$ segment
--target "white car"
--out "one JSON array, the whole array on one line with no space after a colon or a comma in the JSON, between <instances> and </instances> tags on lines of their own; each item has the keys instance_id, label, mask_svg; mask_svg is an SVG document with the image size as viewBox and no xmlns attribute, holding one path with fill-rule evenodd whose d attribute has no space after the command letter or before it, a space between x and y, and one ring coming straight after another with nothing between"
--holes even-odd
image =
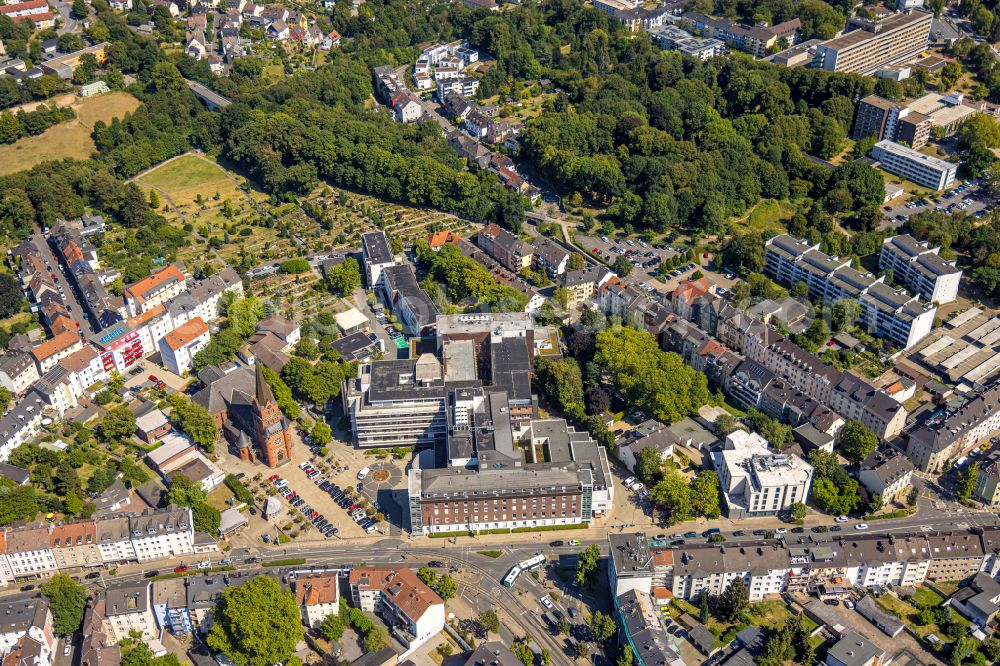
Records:
<instances>
[{"instance_id":1,"label":"white car","mask_svg":"<svg viewBox=\"0 0 1000 666\"><path fill-rule=\"evenodd\" d=\"M357 477L358 480L363 480L369 475L371 471L369 467L364 467L358 472Z\"/></svg>"},{"instance_id":2,"label":"white car","mask_svg":"<svg viewBox=\"0 0 1000 666\"><path fill-rule=\"evenodd\" d=\"M631 476L626 479L623 482L625 486L629 487L637 481L636 477L632 476Z\"/></svg>"},{"instance_id":3,"label":"white car","mask_svg":"<svg viewBox=\"0 0 1000 666\"><path fill-rule=\"evenodd\" d=\"M867 530L869 526L865 523L859 523L854 526L856 530Z\"/></svg>"},{"instance_id":4,"label":"white car","mask_svg":"<svg viewBox=\"0 0 1000 666\"><path fill-rule=\"evenodd\" d=\"M197 568L200 569L207 569L211 567L211 563L208 561L202 561L197 564Z\"/></svg>"},{"instance_id":5,"label":"white car","mask_svg":"<svg viewBox=\"0 0 1000 666\"><path fill-rule=\"evenodd\" d=\"M274 486L277 488L283 488L287 485L287 481L281 478L278 479L274 481Z\"/></svg>"},{"instance_id":6,"label":"white car","mask_svg":"<svg viewBox=\"0 0 1000 666\"><path fill-rule=\"evenodd\" d=\"M65 644L63 652L63 656L68 656L71 654L72 650L72 645L69 641L68 638Z\"/></svg>"},{"instance_id":7,"label":"white car","mask_svg":"<svg viewBox=\"0 0 1000 666\"><path fill-rule=\"evenodd\" d=\"M848 600L844 602L844 605L847 609L852 610L856 607L855 606L854 602Z\"/></svg>"},{"instance_id":8,"label":"white car","mask_svg":"<svg viewBox=\"0 0 1000 666\"><path fill-rule=\"evenodd\" d=\"M540 602L545 608L550 609L554 608L554 604L550 599L546 597L540 598Z\"/></svg>"},{"instance_id":9,"label":"white car","mask_svg":"<svg viewBox=\"0 0 1000 666\"><path fill-rule=\"evenodd\" d=\"M849 521L847 520L849 520L847 516L842 515L835 518L835 522L838 523L844 523Z\"/></svg>"},{"instance_id":10,"label":"white car","mask_svg":"<svg viewBox=\"0 0 1000 666\"><path fill-rule=\"evenodd\" d=\"M787 529L785 528L778 528L775 530L775 534L783 534L787 533Z\"/></svg>"}]
</instances>

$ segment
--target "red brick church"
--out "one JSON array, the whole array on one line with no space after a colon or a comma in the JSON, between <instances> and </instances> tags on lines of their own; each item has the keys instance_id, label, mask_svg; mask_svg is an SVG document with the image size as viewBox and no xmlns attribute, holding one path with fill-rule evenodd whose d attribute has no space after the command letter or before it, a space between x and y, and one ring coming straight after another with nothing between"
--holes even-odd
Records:
<instances>
[{"instance_id":1,"label":"red brick church","mask_svg":"<svg viewBox=\"0 0 1000 666\"><path fill-rule=\"evenodd\" d=\"M291 460L291 424L280 411L273 394L263 375L261 364L256 364L254 368L240 367L227 371L215 366L207 366L198 375L204 386L192 399L206 408L216 421L228 443L240 459L263 463L271 467L281 466Z\"/></svg>"}]
</instances>

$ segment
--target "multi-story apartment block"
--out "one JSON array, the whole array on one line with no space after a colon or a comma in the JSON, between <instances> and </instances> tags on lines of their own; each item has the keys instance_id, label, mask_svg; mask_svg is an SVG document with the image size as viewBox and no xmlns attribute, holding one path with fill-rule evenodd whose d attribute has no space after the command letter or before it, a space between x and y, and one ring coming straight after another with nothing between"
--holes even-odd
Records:
<instances>
[{"instance_id":1,"label":"multi-story apartment block","mask_svg":"<svg viewBox=\"0 0 1000 666\"><path fill-rule=\"evenodd\" d=\"M410 334L417 336L433 336L439 310L436 304L419 285L411 265L392 265L381 268L377 284L383 301L392 311Z\"/></svg>"},{"instance_id":2,"label":"multi-story apartment block","mask_svg":"<svg viewBox=\"0 0 1000 666\"><path fill-rule=\"evenodd\" d=\"M375 361L358 367L358 376L345 382L343 396L345 413L350 416L354 445L360 448L375 447L427 445L442 439L446 428L445 409L445 390L441 364L433 355L424 354L416 359Z\"/></svg>"},{"instance_id":3,"label":"multi-story apartment block","mask_svg":"<svg viewBox=\"0 0 1000 666\"><path fill-rule=\"evenodd\" d=\"M146 277L126 287L124 291L124 297L130 316L136 316L160 304L164 304L187 289L186 277L178 266L173 263Z\"/></svg>"},{"instance_id":4,"label":"multi-story apartment block","mask_svg":"<svg viewBox=\"0 0 1000 666\"><path fill-rule=\"evenodd\" d=\"M977 480L973 495L989 506L994 507L1000 506L1000 461L994 458L981 464L977 473Z\"/></svg>"},{"instance_id":5,"label":"multi-story apartment block","mask_svg":"<svg viewBox=\"0 0 1000 666\"><path fill-rule=\"evenodd\" d=\"M540 238L536 243L534 249L533 258L536 268L544 270L552 280L565 272L570 254L567 250L553 240L546 238Z\"/></svg>"},{"instance_id":6,"label":"multi-story apartment block","mask_svg":"<svg viewBox=\"0 0 1000 666\"><path fill-rule=\"evenodd\" d=\"M694 36L675 25L661 25L653 30L650 35L655 44L664 50L673 50L689 56L705 60L725 54L726 50L725 43L719 39L711 38L699 38Z\"/></svg>"},{"instance_id":7,"label":"multi-story apartment block","mask_svg":"<svg viewBox=\"0 0 1000 666\"><path fill-rule=\"evenodd\" d=\"M302 615L303 622L307 627L316 628L328 615L335 615L339 613L339 575L335 572L330 573L312 573L299 575L295 581L295 587L296 599Z\"/></svg>"},{"instance_id":8,"label":"multi-story apartment block","mask_svg":"<svg viewBox=\"0 0 1000 666\"><path fill-rule=\"evenodd\" d=\"M766 440L756 433L737 430L727 436L724 448L718 455L716 462L726 513L731 518L742 518L752 516L775 515L797 503L805 503L810 489L813 469L809 464L794 454L779 454L770 449Z\"/></svg>"},{"instance_id":9,"label":"multi-story apartment block","mask_svg":"<svg viewBox=\"0 0 1000 666\"><path fill-rule=\"evenodd\" d=\"M59 334L39 345L32 348L31 352L36 364L39 374L44 374L53 368L64 358L82 349L83 345L79 336L74 332L67 331Z\"/></svg>"},{"instance_id":10,"label":"multi-story apartment block","mask_svg":"<svg viewBox=\"0 0 1000 666\"><path fill-rule=\"evenodd\" d=\"M962 271L957 268L954 260L946 260L940 257L940 248L931 246L926 241L920 242L908 234L904 234L885 238L879 260L879 269L884 270L892 270L894 281L931 302L942 304L954 301L957 297Z\"/></svg>"},{"instance_id":11,"label":"multi-story apartment block","mask_svg":"<svg viewBox=\"0 0 1000 666\"><path fill-rule=\"evenodd\" d=\"M105 613L104 630L112 644L117 643L129 637L132 632L139 632L142 641L150 641L158 637L158 629L153 613L151 595L151 583L146 581L116 585L107 589L104 594L105 600Z\"/></svg>"},{"instance_id":12,"label":"multi-story apartment block","mask_svg":"<svg viewBox=\"0 0 1000 666\"><path fill-rule=\"evenodd\" d=\"M907 179L919 185L937 191L946 189L954 183L957 173L957 164L925 154L892 141L881 140L872 148L871 156L878 161L881 167L889 172Z\"/></svg>"},{"instance_id":13,"label":"multi-story apartment block","mask_svg":"<svg viewBox=\"0 0 1000 666\"><path fill-rule=\"evenodd\" d=\"M34 357L30 354L22 352L13 352L0 355L0 385L5 388L16 396L22 395L40 376Z\"/></svg>"},{"instance_id":14,"label":"multi-story apartment block","mask_svg":"<svg viewBox=\"0 0 1000 666\"><path fill-rule=\"evenodd\" d=\"M191 369L194 356L208 344L210 336L208 327L200 317L195 317L178 327L158 340L163 365L176 375L183 375Z\"/></svg>"},{"instance_id":15,"label":"multi-story apartment block","mask_svg":"<svg viewBox=\"0 0 1000 666\"><path fill-rule=\"evenodd\" d=\"M14 407L0 418L0 462L6 461L13 450L30 440L39 432L44 410L47 404L43 396L31 388L24 396L15 402Z\"/></svg>"},{"instance_id":16,"label":"multi-story apartment block","mask_svg":"<svg viewBox=\"0 0 1000 666\"><path fill-rule=\"evenodd\" d=\"M409 654L444 629L445 611L444 601L408 568L354 567L348 576L353 602L365 612L376 612L385 617L399 630L408 648L405 654Z\"/></svg>"},{"instance_id":17,"label":"multi-story apartment block","mask_svg":"<svg viewBox=\"0 0 1000 666\"><path fill-rule=\"evenodd\" d=\"M873 22L860 29L849 31L836 38L820 43L815 48L813 66L830 71L869 74L885 65L895 63L917 54L927 47L933 15L923 11L912 11L905 14L896 14L878 22Z\"/></svg>"},{"instance_id":18,"label":"multi-story apartment block","mask_svg":"<svg viewBox=\"0 0 1000 666\"><path fill-rule=\"evenodd\" d=\"M90 343L99 353L102 366L108 373L115 369L122 374L147 355L154 353L158 350L158 341L175 327L165 306L160 304L145 311L134 317L116 322L100 331L89 336Z\"/></svg>"},{"instance_id":19,"label":"multi-story apartment block","mask_svg":"<svg viewBox=\"0 0 1000 666\"><path fill-rule=\"evenodd\" d=\"M129 519L127 515L109 515L95 519L95 532L100 555L104 563L113 563L137 560L136 552L132 542L132 535L129 524Z\"/></svg>"},{"instance_id":20,"label":"multi-story apartment block","mask_svg":"<svg viewBox=\"0 0 1000 666\"><path fill-rule=\"evenodd\" d=\"M39 666L53 664L57 639L54 630L54 617L45 598L33 598L20 600L10 600L0 604L0 653L3 657L3 664L13 666Z\"/></svg>"},{"instance_id":21,"label":"multi-story apartment block","mask_svg":"<svg viewBox=\"0 0 1000 666\"><path fill-rule=\"evenodd\" d=\"M523 269L531 266L533 253L532 246L514 234L494 223L490 223L477 235L476 242L479 247L509 270L519 272Z\"/></svg>"},{"instance_id":22,"label":"multi-story apartment block","mask_svg":"<svg viewBox=\"0 0 1000 666\"><path fill-rule=\"evenodd\" d=\"M99 382L103 382L108 378L108 374L104 367L99 355L92 347L87 346L65 358L61 361L60 366L67 370L70 383L70 390L78 398L86 394L89 389Z\"/></svg>"},{"instance_id":23,"label":"multi-story apartment block","mask_svg":"<svg viewBox=\"0 0 1000 666\"><path fill-rule=\"evenodd\" d=\"M766 241L764 272L781 284L790 285L802 282L808 286L810 297L828 303L843 299L856 300L861 304L859 323L874 334L887 339L906 350L915 344L930 332L936 312L934 305L909 296L904 290L893 289L884 284L883 279L859 272L849 266L851 261L823 254L816 245L783 234Z\"/></svg>"},{"instance_id":24,"label":"multi-story apartment block","mask_svg":"<svg viewBox=\"0 0 1000 666\"><path fill-rule=\"evenodd\" d=\"M5 536L6 546L6 556L11 570L16 577L33 576L38 576L57 571L57 563L50 544L48 529L44 524L38 523L7 531Z\"/></svg>"},{"instance_id":25,"label":"multi-story apartment block","mask_svg":"<svg viewBox=\"0 0 1000 666\"><path fill-rule=\"evenodd\" d=\"M934 417L909 433L906 453L917 469L932 474L939 474L946 470L950 462L969 452L994 431L1000 428L1000 384L979 393L958 408Z\"/></svg>"},{"instance_id":26,"label":"multi-story apartment block","mask_svg":"<svg viewBox=\"0 0 1000 666\"><path fill-rule=\"evenodd\" d=\"M396 261L385 233L381 231L362 234L362 252L364 268L368 286L373 289L379 281L383 269L390 266L396 265Z\"/></svg>"},{"instance_id":27,"label":"multi-story apartment block","mask_svg":"<svg viewBox=\"0 0 1000 666\"><path fill-rule=\"evenodd\" d=\"M149 510L129 518L129 527L136 558L140 562L184 555L192 553L194 544L194 529L190 508L172 506L162 510Z\"/></svg>"},{"instance_id":28,"label":"multi-story apartment block","mask_svg":"<svg viewBox=\"0 0 1000 666\"><path fill-rule=\"evenodd\" d=\"M870 494L880 494L885 504L905 499L905 494L910 488L914 466L903 453L894 448L885 448L874 451L861 463L858 479Z\"/></svg>"},{"instance_id":29,"label":"multi-story apartment block","mask_svg":"<svg viewBox=\"0 0 1000 666\"><path fill-rule=\"evenodd\" d=\"M988 567L989 563L987 556L990 549L990 532L988 529L979 534L968 532L960 532L926 535L927 544L930 561L926 573L926 579L932 581L952 581L965 579Z\"/></svg>"},{"instance_id":30,"label":"multi-story apartment block","mask_svg":"<svg viewBox=\"0 0 1000 666\"><path fill-rule=\"evenodd\" d=\"M101 566L103 562L97 540L95 522L91 520L81 520L50 526L49 535L50 545L58 570L85 567Z\"/></svg>"}]
</instances>

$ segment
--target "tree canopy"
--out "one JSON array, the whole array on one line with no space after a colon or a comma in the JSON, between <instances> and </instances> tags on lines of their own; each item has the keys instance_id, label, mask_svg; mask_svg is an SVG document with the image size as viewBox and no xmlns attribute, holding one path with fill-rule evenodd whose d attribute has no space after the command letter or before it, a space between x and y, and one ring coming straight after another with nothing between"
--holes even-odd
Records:
<instances>
[{"instance_id":1,"label":"tree canopy","mask_svg":"<svg viewBox=\"0 0 1000 666\"><path fill-rule=\"evenodd\" d=\"M304 631L294 593L283 590L278 582L269 576L259 576L238 587L230 587L224 590L220 600L214 611L212 628L206 640L209 647L224 654L235 663L241 666L269 666L275 663L287 661L294 653L295 646L303 637Z\"/></svg>"}]
</instances>

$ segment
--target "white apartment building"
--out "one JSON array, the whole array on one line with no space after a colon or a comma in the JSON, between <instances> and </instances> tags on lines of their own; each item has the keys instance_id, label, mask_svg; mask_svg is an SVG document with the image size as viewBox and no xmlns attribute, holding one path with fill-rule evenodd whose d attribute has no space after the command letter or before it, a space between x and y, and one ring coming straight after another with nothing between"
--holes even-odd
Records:
<instances>
[{"instance_id":1,"label":"white apartment building","mask_svg":"<svg viewBox=\"0 0 1000 666\"><path fill-rule=\"evenodd\" d=\"M163 510L150 510L129 518L132 544L134 548L136 557L140 562L178 556L193 553L194 539L194 530L191 509L186 507L170 507Z\"/></svg>"},{"instance_id":2,"label":"white apartment building","mask_svg":"<svg viewBox=\"0 0 1000 666\"><path fill-rule=\"evenodd\" d=\"M104 629L108 637L109 644L115 644L129 637L130 633L134 631L141 634L141 640L145 642L152 641L159 636L151 601L151 584L148 580L140 582L123 584L108 588L105 593L105 612Z\"/></svg>"},{"instance_id":3,"label":"white apartment building","mask_svg":"<svg viewBox=\"0 0 1000 666\"><path fill-rule=\"evenodd\" d=\"M210 339L209 328L200 317L194 317L159 339L159 346L163 366L175 374L184 376L192 367L193 357L207 345Z\"/></svg>"},{"instance_id":4,"label":"white apartment building","mask_svg":"<svg viewBox=\"0 0 1000 666\"><path fill-rule=\"evenodd\" d=\"M724 499L726 513L729 517L742 518L750 516L774 515L796 503L805 503L811 486L813 467L797 456L776 453L760 435L738 430L727 436L724 449L716 455L715 462Z\"/></svg>"},{"instance_id":5,"label":"white apartment building","mask_svg":"<svg viewBox=\"0 0 1000 666\"><path fill-rule=\"evenodd\" d=\"M372 289L379 281L382 269L397 264L385 232L379 231L362 234L362 252L364 268L368 286Z\"/></svg>"},{"instance_id":6,"label":"white apartment building","mask_svg":"<svg viewBox=\"0 0 1000 666\"><path fill-rule=\"evenodd\" d=\"M6 547L6 557L11 570L15 577L32 576L38 576L57 571L57 563L50 545L48 530L45 525L40 523L9 531L5 535Z\"/></svg>"},{"instance_id":7,"label":"white apartment building","mask_svg":"<svg viewBox=\"0 0 1000 666\"><path fill-rule=\"evenodd\" d=\"M957 297L962 271L956 267L956 262L943 260L939 254L940 248L931 246L926 241L920 242L908 234L903 234L884 239L879 261L880 270L892 270L894 282L903 285L910 291L933 303L942 304L954 301Z\"/></svg>"},{"instance_id":8,"label":"white apartment building","mask_svg":"<svg viewBox=\"0 0 1000 666\"><path fill-rule=\"evenodd\" d=\"M339 577L337 573L310 573L299 575L295 581L295 588L296 598L302 615L303 623L308 627L317 628L327 616L339 614Z\"/></svg>"},{"instance_id":9,"label":"white apartment building","mask_svg":"<svg viewBox=\"0 0 1000 666\"><path fill-rule=\"evenodd\" d=\"M104 563L113 563L137 560L137 555L133 545L128 515L99 517L95 521L95 530L99 552Z\"/></svg>"},{"instance_id":10,"label":"white apartment building","mask_svg":"<svg viewBox=\"0 0 1000 666\"><path fill-rule=\"evenodd\" d=\"M16 396L24 393L40 376L32 355L22 352L14 352L0 355L0 384Z\"/></svg>"},{"instance_id":11,"label":"white apartment building","mask_svg":"<svg viewBox=\"0 0 1000 666\"><path fill-rule=\"evenodd\" d=\"M938 191L946 189L954 183L958 166L954 163L939 159L888 140L882 140L875 144L870 155L879 162L882 168L889 172L907 179L919 185Z\"/></svg>"},{"instance_id":12,"label":"white apartment building","mask_svg":"<svg viewBox=\"0 0 1000 666\"><path fill-rule=\"evenodd\" d=\"M108 377L108 373L105 369L97 352L92 348L88 346L65 358L60 365L68 370L71 390L77 398L82 397L88 389L99 382L106 381Z\"/></svg>"},{"instance_id":13,"label":"white apartment building","mask_svg":"<svg viewBox=\"0 0 1000 666\"><path fill-rule=\"evenodd\" d=\"M0 654L5 657L4 662L18 666L29 663L33 666L40 666L52 663L57 640L54 631L54 618L45 598L30 598L32 599L12 600L0 603ZM32 656L32 660L28 662L28 653Z\"/></svg>"},{"instance_id":14,"label":"white apartment building","mask_svg":"<svg viewBox=\"0 0 1000 666\"><path fill-rule=\"evenodd\" d=\"M812 245L807 241L780 234L766 242L764 273L787 286L802 282L807 285L811 298L830 304L842 299L859 301L860 307L859 325L864 326L873 334L887 339L903 349L908 349L926 336L932 330L936 307L932 304L908 295L905 290L892 288L884 284L883 278L851 269L849 259L830 256L820 252L818 244Z\"/></svg>"},{"instance_id":15,"label":"white apartment building","mask_svg":"<svg viewBox=\"0 0 1000 666\"><path fill-rule=\"evenodd\" d=\"M42 395L33 390L29 390L25 396L15 402L14 407L0 418L0 462L6 461L13 450L27 442L39 432L44 410L47 405Z\"/></svg>"},{"instance_id":16,"label":"white apartment building","mask_svg":"<svg viewBox=\"0 0 1000 666\"><path fill-rule=\"evenodd\" d=\"M177 265L171 264L143 279L126 287L124 291L124 299L130 315L134 317L168 301L183 292L187 287L186 278Z\"/></svg>"},{"instance_id":17,"label":"white apartment building","mask_svg":"<svg viewBox=\"0 0 1000 666\"><path fill-rule=\"evenodd\" d=\"M356 567L348 574L353 602L365 612L377 612L405 630L404 639L409 648L400 657L407 655L443 630L445 622L445 608L443 600L420 580L412 570L403 568Z\"/></svg>"}]
</instances>

